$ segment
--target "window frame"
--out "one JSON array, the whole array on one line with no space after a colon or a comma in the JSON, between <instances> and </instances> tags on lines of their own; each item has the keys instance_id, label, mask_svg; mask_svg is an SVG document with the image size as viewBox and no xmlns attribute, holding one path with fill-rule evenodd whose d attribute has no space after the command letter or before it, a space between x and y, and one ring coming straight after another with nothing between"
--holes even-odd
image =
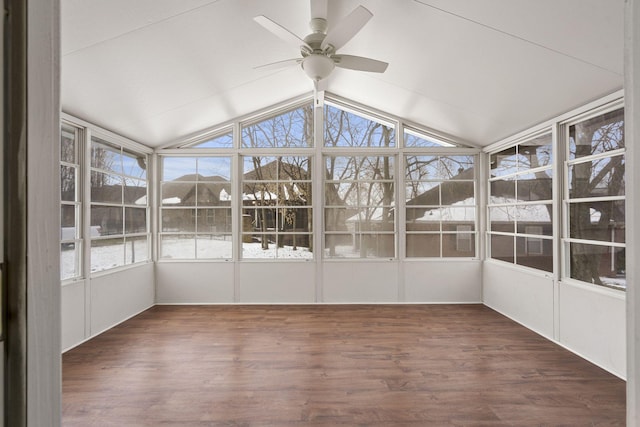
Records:
<instances>
[{"instance_id":1,"label":"window frame","mask_svg":"<svg viewBox=\"0 0 640 427\"><path fill-rule=\"evenodd\" d=\"M444 134L335 96L327 93L324 103L357 115L361 118L378 122L392 128L394 143L391 147L373 147L325 146L323 138L325 130L323 108L314 107L313 147L245 147L242 143L242 132L243 128L308 104L313 100L308 94L210 128L186 138L157 149L156 154L158 170L163 155L201 156L206 155L227 155L233 158L232 163L235 167L231 184L235 195L242 193L242 156L309 156L312 164L312 180L313 202L312 207L313 226L312 230L314 262L377 261L418 260L418 258L405 258L405 202L399 190L404 188L404 156L406 152L431 155L475 155L475 168L479 167L479 154L481 150L465 142ZM393 203L394 207L394 257L368 258L325 258L324 228L325 194L326 183L322 171L323 160L328 156L369 156L380 155L395 157L393 185L394 189ZM231 262L273 262L284 261L297 262L300 260L281 258L271 259L243 258L241 249L242 203L236 199L232 204L233 239L235 246ZM441 147L404 147L404 127L413 132L418 132L427 138L445 142ZM471 257L458 257L449 259L458 260L479 259L480 234L478 205L479 201L478 170L475 171L474 186L476 201L475 229L472 233L475 240L475 255ZM197 147L198 143L230 131L233 132L234 147L217 148ZM192 262L215 262L224 260L208 259L182 259L178 260L164 259L158 256L157 262L187 261ZM160 210L160 192L153 209ZM161 235L159 220L153 231ZM160 254L160 243L158 238L155 247L156 253ZM419 260L432 260L432 258L420 258Z\"/></svg>"},{"instance_id":2,"label":"window frame","mask_svg":"<svg viewBox=\"0 0 640 427\"><path fill-rule=\"evenodd\" d=\"M449 260L468 259L479 259L479 217L478 170L480 162L478 153L471 152L454 147L446 147L413 147L403 150L402 195L403 224L404 228L403 235L405 239L403 243L404 257L408 260L430 260L445 259ZM457 179L438 177L416 180L407 178L407 160L411 157L430 157L437 158L439 163L442 158L457 157L471 157L473 161L473 177ZM458 231L460 226L453 221L446 221L441 219L437 222L439 230L423 231L407 231L407 213L409 209L472 209L474 213L472 229L467 232ZM408 182L419 183L431 183L436 184L434 188L438 188L438 204L430 204L408 205L406 200L406 190ZM474 204L468 205L447 204L443 202L442 187L444 183L466 183L472 183ZM411 236L429 235L439 236L439 246L438 255L432 255L428 256L422 255L409 256L407 252L408 242ZM471 242L469 252L473 251L473 256L445 256L445 238L455 236L455 247L458 252L458 240L461 234L469 234ZM456 230L452 231L444 229L447 224L456 226Z\"/></svg>"},{"instance_id":3,"label":"window frame","mask_svg":"<svg viewBox=\"0 0 640 427\"><path fill-rule=\"evenodd\" d=\"M85 241L84 224L84 187L83 172L85 168L83 167L84 151L84 133L82 128L71 123L65 120L61 120L61 145L65 127L73 130L74 134L74 162L70 162L60 159L60 167L70 167L74 169L74 200L65 200L60 196L60 209L63 210L65 206L74 208L74 223L73 238L65 238L62 225L61 226L60 243L61 257L60 279L63 283L80 280L85 277L84 252ZM63 251L63 247L73 245L74 254L74 274L69 276L63 276L64 272L63 264L64 262Z\"/></svg>"},{"instance_id":4,"label":"window frame","mask_svg":"<svg viewBox=\"0 0 640 427\"><path fill-rule=\"evenodd\" d=\"M214 261L218 260L225 261L232 260L235 248L233 212L234 198L232 194L236 194L232 182L234 175L234 158L228 154L228 148L207 148L195 147L197 148L184 150L171 150L157 155L156 163L158 172L157 203L157 260L168 261ZM194 203L184 205L172 206L163 204L163 191L166 183L175 183L174 179L165 182L164 177L164 158L175 158L195 159L196 174L200 173L197 167L198 159L229 159L229 206L198 205L197 188L199 181L196 176L195 180L179 181L179 184L192 185L196 191ZM164 238L171 236L192 236L194 247L193 257L168 257L164 255L163 248ZM199 236L207 236L212 239L216 236L220 239L227 241L227 236L231 242L231 247L229 256L213 257L198 257L198 242ZM188 214L194 218L194 229L190 231L168 231L163 229L165 213L179 210L192 211ZM198 220L200 212L204 212L205 218L209 215L209 211L221 211L228 220L230 230L216 231L202 231L198 229ZM214 184L224 186L224 181L210 181Z\"/></svg>"},{"instance_id":5,"label":"window frame","mask_svg":"<svg viewBox=\"0 0 640 427\"><path fill-rule=\"evenodd\" d=\"M129 142L106 131L98 129L91 129L88 133L86 140L87 158L90 160L95 143L106 144L120 151L118 156L122 157L128 154L139 156L136 158L144 158L145 168L144 179L125 173L124 169L120 172L114 171L93 166L89 160L87 164L85 178L86 186L89 192L88 211L86 218L90 228L93 221L92 208L120 209L122 217L122 232L118 233L89 237L89 264L91 276L98 275L102 273L152 261L152 252L153 242L151 232L151 226L150 205L149 200L151 192L150 154L148 149L142 150L134 143ZM120 203L99 201L94 201L91 195L92 188L91 177L93 172L100 173L106 173L121 178L122 192ZM122 263L100 269L94 269L93 250L99 246L98 242L118 239L122 238L123 256ZM146 190L144 204L128 203L125 198L127 180L144 181ZM127 209L145 210L145 231L127 232L126 228L127 214ZM144 238L146 242L146 253L142 260L136 261L135 242L140 238ZM131 257L127 256L127 242L131 242Z\"/></svg>"},{"instance_id":6,"label":"window frame","mask_svg":"<svg viewBox=\"0 0 640 427\"><path fill-rule=\"evenodd\" d=\"M626 147L573 158L570 158L570 135L571 127L617 111L622 111L623 131L624 133L624 102L620 100L604 104L599 107L564 121L560 123L560 133L563 143L563 150L564 160L562 164L562 231L559 241L561 251L560 276L561 280L568 282L616 290L624 292L627 286L625 274L625 285L618 285L614 282L598 284L584 281L571 277L571 244L582 244L596 247L607 248L613 260L615 248L626 250L626 242L606 242L601 240L583 239L570 236L571 229L570 210L573 204L593 202L626 202L626 194L613 196L596 196L572 198L570 194L570 187L569 170L571 166L620 156L626 166Z\"/></svg>"},{"instance_id":7,"label":"window frame","mask_svg":"<svg viewBox=\"0 0 640 427\"><path fill-rule=\"evenodd\" d=\"M522 268L536 271L553 276L557 274L556 262L557 252L555 241L558 226L555 221L557 209L556 195L558 152L558 143L554 127L547 124L508 143L487 151L486 167L487 171L486 192L487 196L486 211L486 259L498 262L502 262ZM549 164L532 168L519 169L519 147L543 138L549 138L552 152ZM518 200L518 182L526 180L517 178L542 172L550 173L550 187L551 193L549 199L531 200ZM532 235L527 233L525 224L525 230L519 232L518 209L539 208L544 207L548 210L550 223L552 228L550 234ZM544 256L545 240L551 247L551 271L518 263L518 241L522 241L524 246L522 252L526 255L532 255L527 252L528 242L530 238L540 239L542 251ZM492 176L492 169L491 164L493 156L514 148L514 158L516 165L512 171ZM513 181L513 201L492 200L492 183L501 181ZM513 216L512 222L513 226L511 231L493 229L492 212L499 209L506 211L508 216ZM510 252L512 261L502 259L494 257L493 241L511 239L513 247ZM510 215L509 210L514 210Z\"/></svg>"}]
</instances>

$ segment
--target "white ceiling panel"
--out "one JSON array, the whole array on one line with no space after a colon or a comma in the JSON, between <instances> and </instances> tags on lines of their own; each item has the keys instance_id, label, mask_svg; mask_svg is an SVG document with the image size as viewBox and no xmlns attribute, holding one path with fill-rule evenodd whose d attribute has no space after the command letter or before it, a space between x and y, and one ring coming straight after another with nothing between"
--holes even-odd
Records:
<instances>
[{"instance_id":1,"label":"white ceiling panel","mask_svg":"<svg viewBox=\"0 0 640 427\"><path fill-rule=\"evenodd\" d=\"M624 0L463 0L352 0L329 2L329 29L361 3L375 15L339 52L384 60L390 64L384 75L336 69L329 80L327 91L480 145L486 145L622 87L622 35ZM309 2L300 0L138 0L132 3L119 0L62 0L62 110L151 146L159 146L296 96L311 92L312 84L299 67L277 71L255 70L256 66L299 56L298 52L253 21L254 16L264 14L303 38L309 31Z\"/></svg>"}]
</instances>

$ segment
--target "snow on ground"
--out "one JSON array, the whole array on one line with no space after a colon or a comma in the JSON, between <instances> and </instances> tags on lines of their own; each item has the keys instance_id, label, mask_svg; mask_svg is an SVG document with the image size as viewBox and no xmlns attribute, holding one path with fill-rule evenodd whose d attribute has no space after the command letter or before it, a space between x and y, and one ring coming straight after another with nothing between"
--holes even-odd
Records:
<instances>
[{"instance_id":1,"label":"snow on ground","mask_svg":"<svg viewBox=\"0 0 640 427\"><path fill-rule=\"evenodd\" d=\"M173 238L165 236L162 241L162 246L161 251L163 259L186 259L193 258L193 254L197 252L197 259L228 259L232 258L232 241L223 239L211 238L200 238L196 240L192 239ZM273 243L269 243L269 249L262 249L260 242L253 242L251 243L242 243L242 259L312 259L314 254L305 247L299 247L295 250L290 246L278 247Z\"/></svg>"}]
</instances>

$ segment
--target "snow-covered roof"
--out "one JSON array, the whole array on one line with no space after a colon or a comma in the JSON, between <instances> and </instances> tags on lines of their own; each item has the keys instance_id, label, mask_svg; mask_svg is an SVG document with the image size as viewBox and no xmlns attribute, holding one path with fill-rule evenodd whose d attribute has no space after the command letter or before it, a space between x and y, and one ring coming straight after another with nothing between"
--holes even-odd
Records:
<instances>
[{"instance_id":1,"label":"snow-covered roof","mask_svg":"<svg viewBox=\"0 0 640 427\"><path fill-rule=\"evenodd\" d=\"M476 216L475 199L473 198L468 198L461 201L457 202L450 206L427 210L422 217L416 218L416 221L449 221L456 222L454 221L467 222L474 221Z\"/></svg>"},{"instance_id":2,"label":"snow-covered roof","mask_svg":"<svg viewBox=\"0 0 640 427\"><path fill-rule=\"evenodd\" d=\"M162 205L180 204L182 200L178 197L170 197L162 200ZM134 203L137 205L146 206L147 204L147 196L145 195L137 199Z\"/></svg>"}]
</instances>

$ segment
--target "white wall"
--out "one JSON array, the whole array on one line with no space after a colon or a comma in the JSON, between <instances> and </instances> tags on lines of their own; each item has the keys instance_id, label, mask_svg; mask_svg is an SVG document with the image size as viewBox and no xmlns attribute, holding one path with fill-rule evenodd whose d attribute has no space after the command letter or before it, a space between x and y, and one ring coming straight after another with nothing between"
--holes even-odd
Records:
<instances>
[{"instance_id":1,"label":"white wall","mask_svg":"<svg viewBox=\"0 0 640 427\"><path fill-rule=\"evenodd\" d=\"M234 299L234 264L230 262L209 263L191 262L161 262L156 264L156 302L160 304L201 304L232 303Z\"/></svg>"},{"instance_id":2,"label":"white wall","mask_svg":"<svg viewBox=\"0 0 640 427\"><path fill-rule=\"evenodd\" d=\"M488 260L483 265L483 285L484 303L488 306L547 338L552 340L623 379L626 375L625 304L624 292L604 289L598 286L575 283L557 282L549 276L495 261Z\"/></svg>"},{"instance_id":3,"label":"white wall","mask_svg":"<svg viewBox=\"0 0 640 427\"><path fill-rule=\"evenodd\" d=\"M372 260L342 261L321 262L209 262L159 262L156 266L157 288L157 304L274 303L393 303L397 302L424 303L481 303L481 262L470 260L445 260L422 262L376 261Z\"/></svg>"},{"instance_id":4,"label":"white wall","mask_svg":"<svg viewBox=\"0 0 640 427\"><path fill-rule=\"evenodd\" d=\"M626 361L625 294L621 291L597 288L593 285L586 285L560 282L558 286L558 333L557 341L576 353L622 378L626 377Z\"/></svg>"},{"instance_id":5,"label":"white wall","mask_svg":"<svg viewBox=\"0 0 640 427\"><path fill-rule=\"evenodd\" d=\"M141 312L155 304L155 279L153 263L147 263L104 274L82 281L66 283L62 286L61 298L62 314L62 347L65 351Z\"/></svg>"},{"instance_id":6,"label":"white wall","mask_svg":"<svg viewBox=\"0 0 640 427\"><path fill-rule=\"evenodd\" d=\"M533 272L530 273L511 265L489 260L484 262L482 279L484 304L549 339L554 339L554 283L553 278Z\"/></svg>"}]
</instances>

